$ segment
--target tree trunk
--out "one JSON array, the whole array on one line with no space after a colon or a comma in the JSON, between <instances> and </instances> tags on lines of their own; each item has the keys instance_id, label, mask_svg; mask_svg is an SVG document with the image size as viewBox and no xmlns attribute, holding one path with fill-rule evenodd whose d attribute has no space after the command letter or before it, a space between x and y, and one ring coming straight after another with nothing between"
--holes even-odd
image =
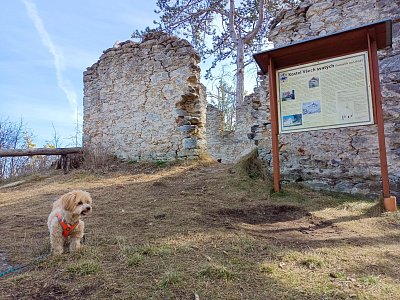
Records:
<instances>
[{"instance_id":1,"label":"tree trunk","mask_svg":"<svg viewBox=\"0 0 400 300\"><path fill-rule=\"evenodd\" d=\"M237 106L239 106L243 103L244 99L244 47L243 40L244 39L240 38L237 41L237 50L236 65L237 69L236 78L236 102Z\"/></svg>"}]
</instances>

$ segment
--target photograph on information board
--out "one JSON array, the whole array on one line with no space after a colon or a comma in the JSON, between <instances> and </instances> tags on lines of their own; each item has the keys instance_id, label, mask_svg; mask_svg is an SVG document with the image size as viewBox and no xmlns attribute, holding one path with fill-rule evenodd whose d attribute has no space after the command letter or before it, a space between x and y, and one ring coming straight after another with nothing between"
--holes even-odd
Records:
<instances>
[{"instance_id":1,"label":"photograph on information board","mask_svg":"<svg viewBox=\"0 0 400 300\"><path fill-rule=\"evenodd\" d=\"M311 102L306 102L302 104L302 112L304 115L311 114L321 113L321 110L320 101L313 101Z\"/></svg>"},{"instance_id":2,"label":"photograph on information board","mask_svg":"<svg viewBox=\"0 0 400 300\"><path fill-rule=\"evenodd\" d=\"M283 126L286 127L298 126L302 125L302 115L300 114L297 114L293 115L283 116Z\"/></svg>"},{"instance_id":3,"label":"photograph on information board","mask_svg":"<svg viewBox=\"0 0 400 300\"><path fill-rule=\"evenodd\" d=\"M319 78L317 77L312 77L309 81L309 88L312 88L319 87Z\"/></svg>"},{"instance_id":4,"label":"photograph on information board","mask_svg":"<svg viewBox=\"0 0 400 300\"><path fill-rule=\"evenodd\" d=\"M277 89L279 97L278 102L279 127L280 133L315 130L333 128L373 124L373 115L371 91L367 51L353 54L288 68L277 70Z\"/></svg>"},{"instance_id":5,"label":"photograph on information board","mask_svg":"<svg viewBox=\"0 0 400 300\"><path fill-rule=\"evenodd\" d=\"M281 100L283 101L294 100L295 100L295 91L293 90L289 91L286 91L282 92Z\"/></svg>"}]
</instances>

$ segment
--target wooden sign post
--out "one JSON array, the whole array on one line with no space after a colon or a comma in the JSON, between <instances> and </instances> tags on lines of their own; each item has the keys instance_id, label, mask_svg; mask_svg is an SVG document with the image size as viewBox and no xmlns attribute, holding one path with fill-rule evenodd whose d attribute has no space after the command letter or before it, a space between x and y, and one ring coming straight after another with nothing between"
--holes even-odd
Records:
<instances>
[{"instance_id":1,"label":"wooden sign post","mask_svg":"<svg viewBox=\"0 0 400 300\"><path fill-rule=\"evenodd\" d=\"M392 20L384 20L372 24L301 42L259 53L253 55L263 74L269 74L270 103L272 138L272 149L274 180L274 192L280 191L279 140L280 133L364 125L377 124L383 194L386 210L396 210L396 198L390 195L381 94L377 51L392 46ZM320 76L324 86L320 87ZM304 100L308 94L310 99ZM299 104L298 98L303 99ZM354 85L349 88L349 83Z\"/></svg>"}]
</instances>

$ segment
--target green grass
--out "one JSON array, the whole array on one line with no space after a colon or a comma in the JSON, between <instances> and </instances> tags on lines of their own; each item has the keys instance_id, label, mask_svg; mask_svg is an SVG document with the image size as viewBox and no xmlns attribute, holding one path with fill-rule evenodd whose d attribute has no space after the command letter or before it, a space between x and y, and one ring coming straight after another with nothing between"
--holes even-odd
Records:
<instances>
[{"instance_id":1,"label":"green grass","mask_svg":"<svg viewBox=\"0 0 400 300\"><path fill-rule=\"evenodd\" d=\"M163 289L173 286L183 281L183 278L181 274L175 271L169 271L165 273L164 274L162 278L159 283L159 287Z\"/></svg>"},{"instance_id":2,"label":"green grass","mask_svg":"<svg viewBox=\"0 0 400 300\"><path fill-rule=\"evenodd\" d=\"M126 258L127 265L131 267L140 265L144 260L144 256L139 253L129 253Z\"/></svg>"},{"instance_id":3,"label":"green grass","mask_svg":"<svg viewBox=\"0 0 400 300\"><path fill-rule=\"evenodd\" d=\"M363 284L368 285L374 285L378 283L378 281L379 281L377 276L369 275L368 276L364 276L359 278L358 280Z\"/></svg>"},{"instance_id":4,"label":"green grass","mask_svg":"<svg viewBox=\"0 0 400 300\"><path fill-rule=\"evenodd\" d=\"M120 251L120 256L124 262L125 261L128 266L132 267L136 267L140 265L145 261L146 257L160 257L167 256L173 254L174 250L170 247L165 245L152 245L148 244L142 245L126 245L126 241L123 238L117 237L117 243L119 247Z\"/></svg>"},{"instance_id":5,"label":"green grass","mask_svg":"<svg viewBox=\"0 0 400 300\"><path fill-rule=\"evenodd\" d=\"M230 250L234 251L237 253L242 254L251 252L255 251L257 247L257 243L254 239L250 238L241 237L241 238L234 242Z\"/></svg>"},{"instance_id":6,"label":"green grass","mask_svg":"<svg viewBox=\"0 0 400 300\"><path fill-rule=\"evenodd\" d=\"M319 259L315 257L309 257L307 258L301 262L301 264L309 269L313 270L321 268L323 266L323 262Z\"/></svg>"},{"instance_id":7,"label":"green grass","mask_svg":"<svg viewBox=\"0 0 400 300\"><path fill-rule=\"evenodd\" d=\"M259 265L259 270L261 273L274 274L272 273L276 272L276 267L273 265L269 263L265 262L264 262Z\"/></svg>"},{"instance_id":8,"label":"green grass","mask_svg":"<svg viewBox=\"0 0 400 300\"><path fill-rule=\"evenodd\" d=\"M157 160L156 162L155 160L155 165L158 167L163 168L167 166L168 164L168 162L163 160Z\"/></svg>"},{"instance_id":9,"label":"green grass","mask_svg":"<svg viewBox=\"0 0 400 300\"><path fill-rule=\"evenodd\" d=\"M335 272L331 272L330 275L329 273L330 277L335 278L341 280L347 279L346 278L346 274L344 272L338 271L333 271Z\"/></svg>"},{"instance_id":10,"label":"green grass","mask_svg":"<svg viewBox=\"0 0 400 300\"><path fill-rule=\"evenodd\" d=\"M92 275L97 273L101 270L101 266L97 262L93 261L83 261L85 262L78 263L71 266L67 267L66 271L71 274L73 275L80 276Z\"/></svg>"},{"instance_id":11,"label":"green grass","mask_svg":"<svg viewBox=\"0 0 400 300\"><path fill-rule=\"evenodd\" d=\"M221 279L230 280L234 278L235 277L235 273L224 266L217 264L207 264L199 273L199 275L204 278L215 279Z\"/></svg>"}]
</instances>

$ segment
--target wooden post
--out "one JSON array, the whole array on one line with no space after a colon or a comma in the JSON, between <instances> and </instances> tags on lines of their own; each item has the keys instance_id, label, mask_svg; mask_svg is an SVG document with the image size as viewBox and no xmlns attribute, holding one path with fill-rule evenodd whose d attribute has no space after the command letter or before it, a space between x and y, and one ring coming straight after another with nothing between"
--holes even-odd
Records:
<instances>
[{"instance_id":1,"label":"wooden post","mask_svg":"<svg viewBox=\"0 0 400 300\"><path fill-rule=\"evenodd\" d=\"M279 141L278 136L279 132L278 123L278 113L277 109L278 107L276 85L276 77L274 63L270 57L268 68L269 83L270 97L270 112L272 135L272 151L273 167L274 189L275 193L280 191L280 174L279 151Z\"/></svg>"},{"instance_id":2,"label":"wooden post","mask_svg":"<svg viewBox=\"0 0 400 300\"><path fill-rule=\"evenodd\" d=\"M383 191L383 198L390 198L390 193L387 161L385 140L384 125L381 94L379 74L379 68L377 52L377 47L376 40L375 29L370 29L367 34L368 44L368 55L369 59L370 71L372 94L373 100L375 104L375 121L377 125L378 133L378 137L380 157L381 172Z\"/></svg>"}]
</instances>

